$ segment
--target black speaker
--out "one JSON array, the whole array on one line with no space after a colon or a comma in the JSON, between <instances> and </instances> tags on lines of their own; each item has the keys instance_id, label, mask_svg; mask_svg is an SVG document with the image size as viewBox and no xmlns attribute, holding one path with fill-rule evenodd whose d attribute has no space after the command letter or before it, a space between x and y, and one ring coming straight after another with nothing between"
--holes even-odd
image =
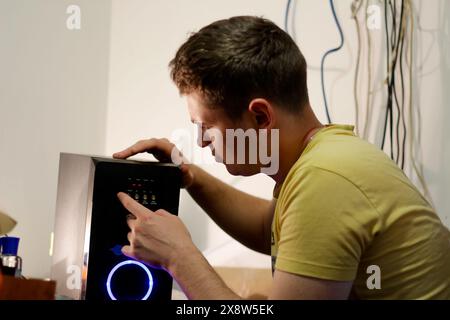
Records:
<instances>
[{"instance_id":1,"label":"black speaker","mask_svg":"<svg viewBox=\"0 0 450 320\"><path fill-rule=\"evenodd\" d=\"M138 202L151 210L164 209L173 214L178 214L179 196L181 184L181 174L179 168L171 164L112 159L100 157L61 153L60 158L55 223L52 251L53 260L51 278L57 281L57 297L61 298L95 300L171 300L172 285L173 281L170 275L162 269L156 269L121 254L122 246L128 244L127 235L129 231L126 221L129 214L117 198L117 193L121 191L127 193Z\"/></svg>"}]
</instances>

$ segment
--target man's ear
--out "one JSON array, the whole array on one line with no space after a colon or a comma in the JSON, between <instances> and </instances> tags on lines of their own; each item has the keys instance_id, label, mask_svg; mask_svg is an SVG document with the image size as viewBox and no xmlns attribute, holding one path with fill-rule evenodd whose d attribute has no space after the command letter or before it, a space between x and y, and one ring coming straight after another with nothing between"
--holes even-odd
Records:
<instances>
[{"instance_id":1,"label":"man's ear","mask_svg":"<svg viewBox=\"0 0 450 320\"><path fill-rule=\"evenodd\" d=\"M252 100L249 104L248 109L251 114L252 114L257 125L261 129L271 129L274 125L275 119L275 115L273 107L271 103L265 99L257 98Z\"/></svg>"}]
</instances>

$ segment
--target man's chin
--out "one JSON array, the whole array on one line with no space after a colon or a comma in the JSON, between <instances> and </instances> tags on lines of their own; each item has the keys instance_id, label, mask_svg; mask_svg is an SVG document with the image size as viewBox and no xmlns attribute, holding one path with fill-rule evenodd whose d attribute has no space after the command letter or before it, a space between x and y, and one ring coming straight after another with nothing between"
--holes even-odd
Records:
<instances>
[{"instance_id":1,"label":"man's chin","mask_svg":"<svg viewBox=\"0 0 450 320\"><path fill-rule=\"evenodd\" d=\"M227 170L231 175L236 176L251 176L258 173L249 172L251 171L244 165L235 165L225 164L225 166Z\"/></svg>"}]
</instances>

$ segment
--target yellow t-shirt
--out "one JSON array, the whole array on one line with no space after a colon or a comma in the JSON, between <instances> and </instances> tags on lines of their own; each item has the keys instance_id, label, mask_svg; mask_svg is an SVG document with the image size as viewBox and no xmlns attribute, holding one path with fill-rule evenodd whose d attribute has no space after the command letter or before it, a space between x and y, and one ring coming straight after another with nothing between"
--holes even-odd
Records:
<instances>
[{"instance_id":1,"label":"yellow t-shirt","mask_svg":"<svg viewBox=\"0 0 450 320\"><path fill-rule=\"evenodd\" d=\"M397 166L384 152L354 135L352 126L333 125L321 129L309 143L298 160L290 170L280 189L272 226L272 256L275 269L295 274L327 280L353 281L352 297L360 299L450 299L450 233L426 200Z\"/></svg>"}]
</instances>

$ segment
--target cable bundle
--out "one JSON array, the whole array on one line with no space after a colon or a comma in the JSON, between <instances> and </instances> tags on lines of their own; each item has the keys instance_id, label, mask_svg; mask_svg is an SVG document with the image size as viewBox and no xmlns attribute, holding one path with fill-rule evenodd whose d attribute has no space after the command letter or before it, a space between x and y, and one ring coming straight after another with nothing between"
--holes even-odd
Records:
<instances>
[{"instance_id":1,"label":"cable bundle","mask_svg":"<svg viewBox=\"0 0 450 320\"><path fill-rule=\"evenodd\" d=\"M414 140L413 79L413 42L414 20L412 0L383 0L384 8L384 30L386 50L386 77L383 85L386 93L383 123L377 128L377 132L382 132L381 149L386 151L399 167L405 170L409 160L410 168L416 173L425 195L432 202L420 165L416 162L414 155L418 145ZM355 129L357 134L368 141L371 128L376 124L373 118L373 110L376 90L372 88L374 81L373 76L374 66L372 51L375 46L368 25L370 0L353 0L351 7L351 16L355 23L357 38L357 55L353 87L355 110ZM332 53L336 52L344 46L344 34L337 16L333 0L329 0L330 7L340 36L341 41L339 46L327 51L322 58L321 69L321 81L324 106L328 122L331 123L331 119L326 95L324 75L324 67L326 58ZM289 12L292 2L288 0L286 8L285 21L286 32L288 28L288 18L295 19L295 12ZM361 86L360 75L362 70L367 70L366 92L359 93ZM363 48L363 34L366 40L366 59L364 69L362 64ZM360 13L364 9L364 30L361 26ZM386 150L386 141L390 141L388 150ZM366 99L362 103L361 95ZM364 114L364 118L360 115Z\"/></svg>"}]
</instances>

